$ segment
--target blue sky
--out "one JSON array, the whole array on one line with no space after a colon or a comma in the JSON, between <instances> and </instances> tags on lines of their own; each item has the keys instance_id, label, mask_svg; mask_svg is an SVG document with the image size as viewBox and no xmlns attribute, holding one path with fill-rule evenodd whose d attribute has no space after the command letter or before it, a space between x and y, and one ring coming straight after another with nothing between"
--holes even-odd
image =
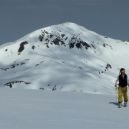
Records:
<instances>
[{"instance_id":1,"label":"blue sky","mask_svg":"<svg viewBox=\"0 0 129 129\"><path fill-rule=\"evenodd\" d=\"M81 25L87 28L103 35L109 36L117 39L128 40L129 40L129 19L128 15L129 9L129 1L127 0L0 0L0 43L4 43L6 42L13 41L25 35L26 34L42 27L48 26L54 24L58 24L64 22L70 21Z\"/></svg>"}]
</instances>

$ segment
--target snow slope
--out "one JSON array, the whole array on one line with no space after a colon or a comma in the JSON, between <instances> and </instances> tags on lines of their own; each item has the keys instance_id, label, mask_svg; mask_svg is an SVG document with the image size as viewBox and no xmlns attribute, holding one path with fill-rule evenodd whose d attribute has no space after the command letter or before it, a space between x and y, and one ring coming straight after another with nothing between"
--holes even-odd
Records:
<instances>
[{"instance_id":1,"label":"snow slope","mask_svg":"<svg viewBox=\"0 0 129 129\"><path fill-rule=\"evenodd\" d=\"M125 41L117 40L106 37L98 34L74 23L67 22L59 25L55 25L40 29L27 35L20 39L14 42L8 43L0 46L0 83L1 87L4 86L10 86L29 89L34 89L66 91L76 91L89 93L104 94L113 94L113 88L114 82L118 74L118 70L122 67L126 68L128 73L129 67L129 59L128 61L129 53L129 43Z\"/></svg>"},{"instance_id":2,"label":"snow slope","mask_svg":"<svg viewBox=\"0 0 129 129\"><path fill-rule=\"evenodd\" d=\"M3 129L67 129L122 129L128 129L129 125L128 126L129 114L129 109L128 107L120 109L115 105L116 100L115 96L100 95L86 94L79 93L61 92L50 92L35 90L12 89L6 88L1 88L0 93L0 128Z\"/></svg>"}]
</instances>

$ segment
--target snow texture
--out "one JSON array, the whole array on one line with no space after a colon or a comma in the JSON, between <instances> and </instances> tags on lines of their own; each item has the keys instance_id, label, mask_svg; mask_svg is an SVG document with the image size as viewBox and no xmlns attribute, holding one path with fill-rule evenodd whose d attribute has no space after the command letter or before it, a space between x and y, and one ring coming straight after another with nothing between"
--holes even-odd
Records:
<instances>
[{"instance_id":1,"label":"snow texture","mask_svg":"<svg viewBox=\"0 0 129 129\"><path fill-rule=\"evenodd\" d=\"M14 88L37 89L52 91L56 90L59 91L72 91L88 93L105 94L113 94L113 86L118 74L121 67L125 67L128 74L129 66L129 59L128 61L129 53L129 42L124 42L120 40L116 40L105 36L100 35L85 28L74 23L67 22L62 24L50 26L45 28L42 28L36 31L29 34L14 42L4 44L0 46L0 83L1 87L10 86Z\"/></svg>"},{"instance_id":2,"label":"snow texture","mask_svg":"<svg viewBox=\"0 0 129 129\"><path fill-rule=\"evenodd\" d=\"M5 88L1 88L0 93L0 103L1 101L0 110L0 128L3 129L67 129L122 129L128 129L129 112L129 108L128 107L119 109L116 104L116 100L115 96L100 95L86 94L79 93L61 92L50 92L35 90L13 89Z\"/></svg>"}]
</instances>

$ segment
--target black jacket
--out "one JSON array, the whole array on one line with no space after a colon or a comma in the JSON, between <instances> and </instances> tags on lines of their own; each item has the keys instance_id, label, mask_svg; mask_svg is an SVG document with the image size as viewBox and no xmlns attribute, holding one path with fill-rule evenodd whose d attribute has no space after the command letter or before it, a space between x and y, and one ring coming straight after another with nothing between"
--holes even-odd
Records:
<instances>
[{"instance_id":1,"label":"black jacket","mask_svg":"<svg viewBox=\"0 0 129 129\"><path fill-rule=\"evenodd\" d=\"M128 78L126 74L124 76L120 75L119 76L118 80L119 78L119 86L122 87L126 87L128 84Z\"/></svg>"}]
</instances>

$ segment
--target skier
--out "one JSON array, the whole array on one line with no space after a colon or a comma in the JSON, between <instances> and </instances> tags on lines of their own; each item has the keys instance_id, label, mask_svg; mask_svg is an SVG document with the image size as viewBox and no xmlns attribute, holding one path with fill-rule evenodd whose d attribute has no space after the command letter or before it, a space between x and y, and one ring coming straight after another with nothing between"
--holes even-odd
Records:
<instances>
[{"instance_id":1,"label":"skier","mask_svg":"<svg viewBox=\"0 0 129 129\"><path fill-rule=\"evenodd\" d=\"M124 98L124 107L128 106L127 105L128 99L128 90L129 82L128 77L126 73L124 68L121 68L120 71L120 73L116 81L115 86L117 90L118 88L118 107L121 108L122 106L122 101Z\"/></svg>"}]
</instances>

